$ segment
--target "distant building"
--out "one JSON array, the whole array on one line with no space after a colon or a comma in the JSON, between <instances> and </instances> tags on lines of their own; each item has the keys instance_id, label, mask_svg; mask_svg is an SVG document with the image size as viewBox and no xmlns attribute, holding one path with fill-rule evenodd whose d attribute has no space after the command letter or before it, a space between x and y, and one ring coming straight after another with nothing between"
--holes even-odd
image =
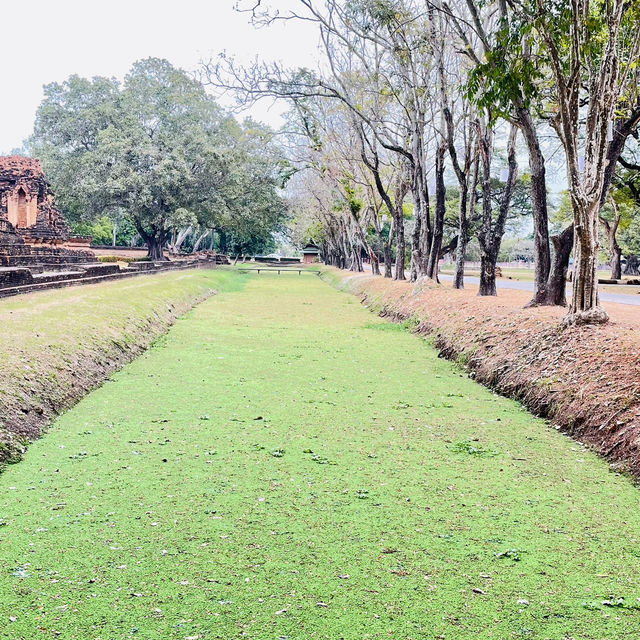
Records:
<instances>
[{"instance_id":1,"label":"distant building","mask_svg":"<svg viewBox=\"0 0 640 640\"><path fill-rule=\"evenodd\" d=\"M53 193L45 178L40 160L19 156L0 157L0 244L25 243L31 245L47 244L52 245L61 245L69 239L69 229L59 209L55 206Z\"/></svg>"},{"instance_id":2,"label":"distant building","mask_svg":"<svg viewBox=\"0 0 640 640\"><path fill-rule=\"evenodd\" d=\"M312 242L310 242L302 249L303 255L303 264L311 264L319 261L320 250L319 247Z\"/></svg>"}]
</instances>

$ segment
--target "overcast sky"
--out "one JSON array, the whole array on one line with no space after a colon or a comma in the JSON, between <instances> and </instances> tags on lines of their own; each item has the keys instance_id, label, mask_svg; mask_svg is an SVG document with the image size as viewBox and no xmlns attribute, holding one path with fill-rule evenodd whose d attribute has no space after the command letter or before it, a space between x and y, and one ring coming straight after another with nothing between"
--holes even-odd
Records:
<instances>
[{"instance_id":1,"label":"overcast sky","mask_svg":"<svg viewBox=\"0 0 640 640\"><path fill-rule=\"evenodd\" d=\"M224 50L248 62L258 55L265 59L281 60L292 66L315 66L317 38L309 25L289 22L258 31L248 24L248 16L233 11L236 0L110 0L106 2L93 2L85 0L32 0L28 3L2 1L2 31L0 37L0 59L2 63L0 99L0 156L20 146L32 131L35 112L43 96L42 85L56 81L61 82L73 74L89 77L98 75L123 78L134 61L151 56L164 58L188 71L196 70L199 61ZM252 115L275 126L279 124L280 108L265 104L253 110ZM272 0L272 4L285 8L295 0Z\"/></svg>"}]
</instances>

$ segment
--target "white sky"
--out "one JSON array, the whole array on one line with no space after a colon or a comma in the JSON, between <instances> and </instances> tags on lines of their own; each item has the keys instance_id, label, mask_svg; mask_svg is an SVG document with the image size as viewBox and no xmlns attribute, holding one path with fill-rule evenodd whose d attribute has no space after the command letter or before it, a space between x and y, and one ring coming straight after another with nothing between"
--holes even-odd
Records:
<instances>
[{"instance_id":1,"label":"white sky","mask_svg":"<svg viewBox=\"0 0 640 640\"><path fill-rule=\"evenodd\" d=\"M161 57L188 71L196 70L199 62L223 50L248 63L257 55L266 60L280 60L289 66L315 67L317 37L311 27L298 21L256 30L248 24L249 16L232 10L237 0L109 0L103 3L92 0L33 0L27 4L5 1L2 7L2 31L0 37L1 82L0 115L0 156L20 146L32 131L35 112L43 97L42 86L51 82L61 82L74 73L88 78L98 75L122 78L136 60L148 57ZM279 125L281 107L263 103L251 111L253 116L275 126ZM294 5L296 0L271 0L271 4L283 8Z\"/></svg>"}]
</instances>

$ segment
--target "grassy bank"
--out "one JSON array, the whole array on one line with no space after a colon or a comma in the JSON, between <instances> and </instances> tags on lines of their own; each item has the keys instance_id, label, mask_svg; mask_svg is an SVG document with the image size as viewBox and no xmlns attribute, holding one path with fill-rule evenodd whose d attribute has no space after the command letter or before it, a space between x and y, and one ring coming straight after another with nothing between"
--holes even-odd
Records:
<instances>
[{"instance_id":1,"label":"grassy bank","mask_svg":"<svg viewBox=\"0 0 640 640\"><path fill-rule=\"evenodd\" d=\"M0 463L19 459L26 440L35 438L54 416L81 397L114 370L137 355L168 328L175 319L207 296L232 275L216 271L195 270L147 276L104 284L29 294L0 301L0 363Z\"/></svg>"},{"instance_id":2,"label":"grassy bank","mask_svg":"<svg viewBox=\"0 0 640 640\"><path fill-rule=\"evenodd\" d=\"M626 478L610 473L605 462L505 399L473 382L453 364L441 359L426 341L371 315L351 296L337 292L314 276L247 275L243 291L222 292L191 311L146 353L56 421L49 433L31 447L24 461L0 475L0 638L125 639L361 639L463 640L516 638L594 640L639 637L640 494Z\"/></svg>"},{"instance_id":3,"label":"grassy bank","mask_svg":"<svg viewBox=\"0 0 640 640\"><path fill-rule=\"evenodd\" d=\"M640 362L637 357L639 345L637 316L624 305L608 305L612 320L605 325L567 327L562 321L566 309L561 307L522 308L526 300L503 291L496 297L477 297L475 289L454 290L448 282L442 285L425 282L414 284L326 268L322 277L334 286L355 294L374 313L401 323L410 323L413 332L431 337L440 354L463 365L475 379L509 397L519 399L535 414L552 420L554 425L580 442L587 443L621 470L629 471L640 478Z\"/></svg>"}]
</instances>

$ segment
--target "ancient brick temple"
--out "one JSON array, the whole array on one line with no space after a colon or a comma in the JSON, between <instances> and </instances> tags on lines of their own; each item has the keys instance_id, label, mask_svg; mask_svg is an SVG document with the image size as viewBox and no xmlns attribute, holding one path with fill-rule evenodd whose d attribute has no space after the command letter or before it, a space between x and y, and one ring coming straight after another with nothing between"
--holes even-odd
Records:
<instances>
[{"instance_id":1,"label":"ancient brick temple","mask_svg":"<svg viewBox=\"0 0 640 640\"><path fill-rule=\"evenodd\" d=\"M69 237L69 230L60 211L55 206L53 193L45 178L40 160L19 156L0 157L0 244L22 244L21 240L25 243L32 245L46 244L57 245L64 243Z\"/></svg>"},{"instance_id":2,"label":"ancient brick temple","mask_svg":"<svg viewBox=\"0 0 640 640\"><path fill-rule=\"evenodd\" d=\"M46 180L39 160L20 156L0 157L0 297L57 287L99 282L163 270L215 265L218 261L209 257L192 260L165 261L155 264L151 262L135 262L123 268L118 264L101 264L89 247L90 238L73 237L59 209L55 206L53 193Z\"/></svg>"},{"instance_id":3,"label":"ancient brick temple","mask_svg":"<svg viewBox=\"0 0 640 640\"><path fill-rule=\"evenodd\" d=\"M95 263L95 255L90 251L78 249L78 244L70 241L70 231L61 212L55 205L53 192L46 180L39 160L20 156L0 157L0 268L24 267L38 273L64 269L68 264ZM8 273L4 272L0 276L6 279Z\"/></svg>"}]
</instances>

